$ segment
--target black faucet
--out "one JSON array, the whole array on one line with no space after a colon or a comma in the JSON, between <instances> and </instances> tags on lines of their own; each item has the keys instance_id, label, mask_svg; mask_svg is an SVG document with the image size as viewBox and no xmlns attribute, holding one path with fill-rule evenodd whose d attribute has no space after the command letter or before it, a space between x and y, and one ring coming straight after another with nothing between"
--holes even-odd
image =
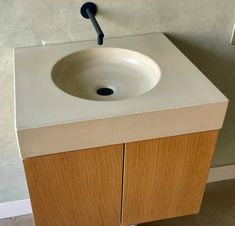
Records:
<instances>
[{"instance_id":1,"label":"black faucet","mask_svg":"<svg viewBox=\"0 0 235 226\"><path fill-rule=\"evenodd\" d=\"M90 19L97 33L97 43L98 45L102 45L103 43L104 34L97 21L95 17L97 10L96 4L95 4L91 2L88 2L83 4L80 11L82 16L87 19Z\"/></svg>"}]
</instances>

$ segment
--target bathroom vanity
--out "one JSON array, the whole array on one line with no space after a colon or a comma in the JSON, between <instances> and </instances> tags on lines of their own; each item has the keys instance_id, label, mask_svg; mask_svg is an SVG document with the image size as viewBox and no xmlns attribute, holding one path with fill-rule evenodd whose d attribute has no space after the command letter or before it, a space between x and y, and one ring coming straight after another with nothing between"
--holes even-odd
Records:
<instances>
[{"instance_id":1,"label":"bathroom vanity","mask_svg":"<svg viewBox=\"0 0 235 226\"><path fill-rule=\"evenodd\" d=\"M16 108L16 127L21 156L23 160L36 226L113 226L128 225L198 213L199 211L219 130L222 127L228 103L227 98L161 33L106 39L103 47L98 48L95 41L90 41L15 49L15 86Z\"/></svg>"}]
</instances>

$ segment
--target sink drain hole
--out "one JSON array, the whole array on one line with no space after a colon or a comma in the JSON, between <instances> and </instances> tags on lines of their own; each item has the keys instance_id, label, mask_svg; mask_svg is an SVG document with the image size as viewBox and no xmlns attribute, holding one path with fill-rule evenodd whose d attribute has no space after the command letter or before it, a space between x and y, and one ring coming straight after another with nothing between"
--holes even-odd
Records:
<instances>
[{"instance_id":1,"label":"sink drain hole","mask_svg":"<svg viewBox=\"0 0 235 226\"><path fill-rule=\"evenodd\" d=\"M95 92L99 95L104 96L108 96L113 94L115 92L110 88L104 87L99 89Z\"/></svg>"}]
</instances>

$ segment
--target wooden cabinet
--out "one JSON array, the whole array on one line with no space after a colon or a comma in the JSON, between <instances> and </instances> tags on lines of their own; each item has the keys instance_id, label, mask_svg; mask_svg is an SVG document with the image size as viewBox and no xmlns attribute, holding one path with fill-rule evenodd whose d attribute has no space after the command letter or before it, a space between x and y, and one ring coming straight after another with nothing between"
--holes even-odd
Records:
<instances>
[{"instance_id":1,"label":"wooden cabinet","mask_svg":"<svg viewBox=\"0 0 235 226\"><path fill-rule=\"evenodd\" d=\"M114 226L134 224L196 213L199 211L210 164L216 142L218 131L211 131L156 139L102 147L63 153L31 158L24 160L24 165L34 214L36 226Z\"/></svg>"},{"instance_id":2,"label":"wooden cabinet","mask_svg":"<svg viewBox=\"0 0 235 226\"><path fill-rule=\"evenodd\" d=\"M30 195L36 226L120 226L120 220L121 201L122 187L122 174L123 152L123 145L116 145L70 152L63 153L31 158L24 160L24 164Z\"/></svg>"},{"instance_id":3,"label":"wooden cabinet","mask_svg":"<svg viewBox=\"0 0 235 226\"><path fill-rule=\"evenodd\" d=\"M201 203L206 183L208 172L216 141L218 132L216 131L210 131L179 136L162 138L158 139L127 143L125 150L124 175L123 214L122 213L123 225L136 224L151 221L198 213L200 208Z\"/></svg>"}]
</instances>

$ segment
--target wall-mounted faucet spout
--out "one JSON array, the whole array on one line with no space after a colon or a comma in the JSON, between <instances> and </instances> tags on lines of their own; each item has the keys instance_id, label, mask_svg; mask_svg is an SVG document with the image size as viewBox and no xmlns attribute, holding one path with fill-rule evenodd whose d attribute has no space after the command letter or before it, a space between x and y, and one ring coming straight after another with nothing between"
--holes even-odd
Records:
<instances>
[{"instance_id":1,"label":"wall-mounted faucet spout","mask_svg":"<svg viewBox=\"0 0 235 226\"><path fill-rule=\"evenodd\" d=\"M97 41L98 45L102 45L103 43L104 34L97 21L95 17L97 10L96 4L95 4L91 2L86 2L88 3L83 4L81 8L81 14L84 18L89 19L90 19L97 33Z\"/></svg>"}]
</instances>

